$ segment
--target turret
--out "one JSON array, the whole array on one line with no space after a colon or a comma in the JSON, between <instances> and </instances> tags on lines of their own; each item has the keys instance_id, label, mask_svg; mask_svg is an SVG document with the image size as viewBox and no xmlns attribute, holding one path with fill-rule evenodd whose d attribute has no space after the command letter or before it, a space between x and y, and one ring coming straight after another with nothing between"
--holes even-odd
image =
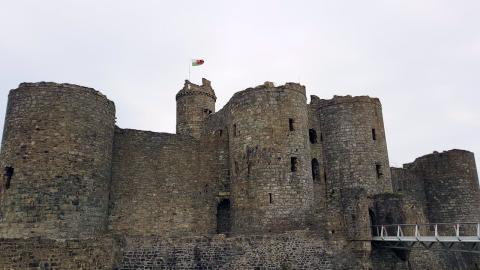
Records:
<instances>
[{"instance_id":1,"label":"turret","mask_svg":"<svg viewBox=\"0 0 480 270\"><path fill-rule=\"evenodd\" d=\"M344 188L362 188L366 190L368 195L372 195L391 191L392 189L386 141L383 122L381 105L378 99L365 96L356 97L346 96L335 96L332 100L318 100L318 113L321 125L321 135L325 161L326 179L330 194L335 193Z\"/></svg>"},{"instance_id":2,"label":"turret","mask_svg":"<svg viewBox=\"0 0 480 270\"><path fill-rule=\"evenodd\" d=\"M216 97L214 91L211 86L211 82L204 78L202 80L202 85L196 85L187 80L186 80L183 88L176 94L177 108L176 131L177 134L188 135L198 138L200 137L205 119L211 114L215 112L215 105Z\"/></svg>"},{"instance_id":3,"label":"turret","mask_svg":"<svg viewBox=\"0 0 480 270\"><path fill-rule=\"evenodd\" d=\"M478 178L474 155L472 152L454 149L455 150L446 151L441 153L437 152L417 158L413 163L405 164L404 167L409 170L414 172L423 182L425 189L425 195L429 222L434 223L465 222L478 222L480 219L480 194Z\"/></svg>"},{"instance_id":4,"label":"turret","mask_svg":"<svg viewBox=\"0 0 480 270\"><path fill-rule=\"evenodd\" d=\"M275 87L272 83L268 83L236 93L225 107L229 112L229 135L231 178L232 222L232 233L271 233L305 228L307 218L313 199L313 181L311 175L310 146L308 139L308 121L305 90L304 86L293 83L288 83L282 86Z\"/></svg>"},{"instance_id":5,"label":"turret","mask_svg":"<svg viewBox=\"0 0 480 270\"><path fill-rule=\"evenodd\" d=\"M54 238L75 238L90 237L103 233L106 228L109 186L111 175L111 165L115 112L114 104L103 95L93 89L75 85L40 82L42 83L23 83L16 89L10 91L4 129L0 162L9 181L9 186L0 193L0 237L8 238L40 236Z\"/></svg>"}]
</instances>

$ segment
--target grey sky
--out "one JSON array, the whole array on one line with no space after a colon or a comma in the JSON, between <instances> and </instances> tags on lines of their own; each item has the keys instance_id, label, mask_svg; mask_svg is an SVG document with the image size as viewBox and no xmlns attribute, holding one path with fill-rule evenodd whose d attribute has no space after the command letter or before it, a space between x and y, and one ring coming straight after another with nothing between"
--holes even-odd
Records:
<instances>
[{"instance_id":1,"label":"grey sky","mask_svg":"<svg viewBox=\"0 0 480 270\"><path fill-rule=\"evenodd\" d=\"M49 81L73 83L97 88L115 102L117 110L117 123L120 127L175 133L175 95L187 77L190 57L201 57L207 62L201 67L192 67L192 81L199 83L202 76L210 79L218 96L217 109L221 108L235 92L268 80L280 84L289 81L299 81L307 87L307 93L330 99L335 94L367 95L379 97L382 102L391 164L398 166L424 154L455 148L470 150L480 156L480 105L479 101L480 69L480 1L443 0L353 1L206 1L164 1L32 0L0 0L0 113L4 115L8 91L22 82Z\"/></svg>"}]
</instances>

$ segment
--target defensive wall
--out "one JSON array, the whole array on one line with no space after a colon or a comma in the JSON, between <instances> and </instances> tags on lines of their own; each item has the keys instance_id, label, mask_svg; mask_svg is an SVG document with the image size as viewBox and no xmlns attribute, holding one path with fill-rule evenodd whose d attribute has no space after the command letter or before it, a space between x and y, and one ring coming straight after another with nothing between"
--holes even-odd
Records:
<instances>
[{"instance_id":1,"label":"defensive wall","mask_svg":"<svg viewBox=\"0 0 480 270\"><path fill-rule=\"evenodd\" d=\"M294 83L277 86L269 82L236 93L220 111L215 110L216 95L209 81L203 78L201 86L187 81L177 95L177 135L115 127L115 106L106 97L94 89L70 84L42 83L24 83L10 92L0 158L0 163L5 170L0 195L0 246L6 250L0 258L0 267L59 269L77 268L120 269L313 269L470 269L479 263L474 257L421 251L397 252L372 248L369 242L355 240L370 239L372 224L480 221L480 194L473 153L461 149L427 155L403 167L390 169L380 100L368 97L336 96L328 101L313 95L308 105L304 86ZM434 260L444 263L427 264Z\"/></svg>"}]
</instances>

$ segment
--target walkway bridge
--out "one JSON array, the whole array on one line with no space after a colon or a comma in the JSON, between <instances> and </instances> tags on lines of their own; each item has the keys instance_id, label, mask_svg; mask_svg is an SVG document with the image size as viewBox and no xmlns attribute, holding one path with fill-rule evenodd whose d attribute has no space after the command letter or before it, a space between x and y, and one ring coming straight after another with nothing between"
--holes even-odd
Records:
<instances>
[{"instance_id":1,"label":"walkway bridge","mask_svg":"<svg viewBox=\"0 0 480 270\"><path fill-rule=\"evenodd\" d=\"M435 224L404 224L376 225L372 226L372 245L377 247L397 249L412 249L416 246L421 246L426 249L435 250L476 253L480 253L480 223L437 223Z\"/></svg>"}]
</instances>

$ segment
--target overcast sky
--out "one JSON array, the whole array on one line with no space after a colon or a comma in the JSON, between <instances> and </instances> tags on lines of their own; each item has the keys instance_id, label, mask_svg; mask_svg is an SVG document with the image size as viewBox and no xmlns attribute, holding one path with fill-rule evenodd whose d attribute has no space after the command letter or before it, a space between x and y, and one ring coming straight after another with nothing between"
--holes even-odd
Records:
<instances>
[{"instance_id":1,"label":"overcast sky","mask_svg":"<svg viewBox=\"0 0 480 270\"><path fill-rule=\"evenodd\" d=\"M424 154L456 148L469 150L480 156L480 32L480 1L445 0L349 1L246 1L206 0L184 1L57 0L0 0L0 113L5 113L8 92L22 82L51 81L72 83L92 87L101 91L117 105L117 124L121 127L175 133L175 95L188 75L189 58L205 58L205 65L192 68L191 81L199 83L203 76L211 80L217 95L217 110L227 102L234 92L269 81L282 84L288 81L299 81L307 87L307 94L327 98L337 95L368 95L381 98L391 165L398 166Z\"/></svg>"}]
</instances>

